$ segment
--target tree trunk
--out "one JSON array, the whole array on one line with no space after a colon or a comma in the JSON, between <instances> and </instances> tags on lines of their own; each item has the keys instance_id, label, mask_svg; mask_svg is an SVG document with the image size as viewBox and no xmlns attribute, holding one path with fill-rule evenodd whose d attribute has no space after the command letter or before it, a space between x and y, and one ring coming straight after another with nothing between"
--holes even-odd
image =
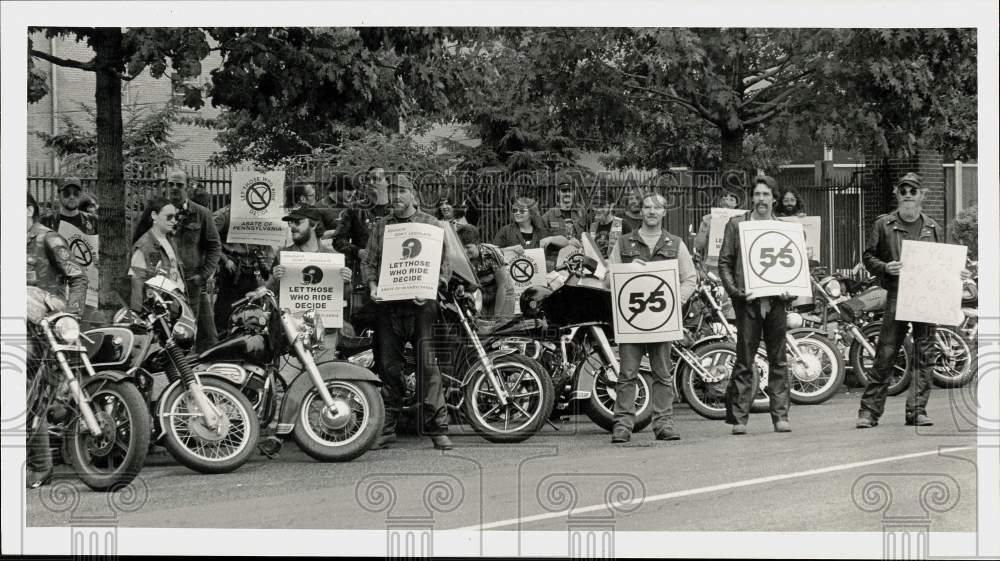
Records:
<instances>
[{"instance_id":1,"label":"tree trunk","mask_svg":"<svg viewBox=\"0 0 1000 561\"><path fill-rule=\"evenodd\" d=\"M743 151L744 129L729 130L722 128L721 133L721 182L724 187L742 191L746 186L749 179L746 174L747 170L744 159Z\"/></svg>"},{"instance_id":2,"label":"tree trunk","mask_svg":"<svg viewBox=\"0 0 1000 561\"><path fill-rule=\"evenodd\" d=\"M99 202L98 232L100 237L99 259L101 275L100 308L105 310L118 308L121 304L115 289L127 273L128 258L131 246L128 225L126 221L126 202L123 167L123 131L121 101L121 83L120 72L124 69L122 49L122 32L120 28L98 28L93 46L96 52L96 97L97 159L97 195Z\"/></svg>"}]
</instances>

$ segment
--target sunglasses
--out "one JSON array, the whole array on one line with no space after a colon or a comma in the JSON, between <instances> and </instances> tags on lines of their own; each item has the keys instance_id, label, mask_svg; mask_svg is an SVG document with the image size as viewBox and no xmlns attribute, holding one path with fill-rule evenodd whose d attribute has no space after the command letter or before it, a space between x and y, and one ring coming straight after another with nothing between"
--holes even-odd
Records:
<instances>
[{"instance_id":1,"label":"sunglasses","mask_svg":"<svg viewBox=\"0 0 1000 561\"><path fill-rule=\"evenodd\" d=\"M164 219L168 221L176 221L177 219L177 214L175 213L171 213L173 214L168 214L164 215Z\"/></svg>"},{"instance_id":2,"label":"sunglasses","mask_svg":"<svg viewBox=\"0 0 1000 561\"><path fill-rule=\"evenodd\" d=\"M168 182L165 184L169 187L182 187L180 188L186 187L186 183L182 182Z\"/></svg>"},{"instance_id":3,"label":"sunglasses","mask_svg":"<svg viewBox=\"0 0 1000 561\"><path fill-rule=\"evenodd\" d=\"M903 196L907 195L908 192L912 196L919 194L919 188L911 186L901 186L897 188L898 193Z\"/></svg>"},{"instance_id":4,"label":"sunglasses","mask_svg":"<svg viewBox=\"0 0 1000 561\"><path fill-rule=\"evenodd\" d=\"M80 198L82 195L82 193L78 191L65 191L61 193L62 198Z\"/></svg>"},{"instance_id":5,"label":"sunglasses","mask_svg":"<svg viewBox=\"0 0 1000 561\"><path fill-rule=\"evenodd\" d=\"M512 209L512 213L518 214L527 213L529 212L529 209L525 208L518 208L516 207Z\"/></svg>"}]
</instances>

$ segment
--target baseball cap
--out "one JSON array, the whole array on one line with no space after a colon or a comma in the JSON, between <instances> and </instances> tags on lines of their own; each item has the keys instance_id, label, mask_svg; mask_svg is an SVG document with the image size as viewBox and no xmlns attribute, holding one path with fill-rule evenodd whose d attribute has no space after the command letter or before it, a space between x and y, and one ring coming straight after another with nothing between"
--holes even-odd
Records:
<instances>
[{"instance_id":1,"label":"baseball cap","mask_svg":"<svg viewBox=\"0 0 1000 561\"><path fill-rule=\"evenodd\" d=\"M908 184L918 188L922 188L922 179L918 174L913 172L909 172L899 179L896 184L896 188L901 185Z\"/></svg>"},{"instance_id":2,"label":"baseball cap","mask_svg":"<svg viewBox=\"0 0 1000 561\"><path fill-rule=\"evenodd\" d=\"M82 192L82 183L79 177L73 176L67 176L62 179L60 183L59 191L61 192L70 187L75 187Z\"/></svg>"},{"instance_id":3,"label":"baseball cap","mask_svg":"<svg viewBox=\"0 0 1000 561\"><path fill-rule=\"evenodd\" d=\"M398 174L391 176L388 180L388 187L390 188L395 187L409 190L413 190L413 185L409 178L404 174Z\"/></svg>"},{"instance_id":4,"label":"baseball cap","mask_svg":"<svg viewBox=\"0 0 1000 561\"><path fill-rule=\"evenodd\" d=\"M317 222L321 221L322 217L319 211L313 207L300 207L290 210L282 219L283 221L298 220L305 218L311 219Z\"/></svg>"}]
</instances>

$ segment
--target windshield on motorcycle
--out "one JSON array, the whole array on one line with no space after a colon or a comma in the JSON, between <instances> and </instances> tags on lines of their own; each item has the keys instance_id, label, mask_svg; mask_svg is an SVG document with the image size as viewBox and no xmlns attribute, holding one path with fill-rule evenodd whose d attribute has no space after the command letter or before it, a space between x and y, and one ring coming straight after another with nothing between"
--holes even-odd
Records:
<instances>
[{"instance_id":1,"label":"windshield on motorcycle","mask_svg":"<svg viewBox=\"0 0 1000 561\"><path fill-rule=\"evenodd\" d=\"M457 275L462 280L465 285L467 290L471 291L479 287L479 282L472 265L465 251L464 246L458 237L452 224L446 221L440 221L439 226L443 228L445 241L444 246L444 252L442 256L442 263L448 263L453 275Z\"/></svg>"},{"instance_id":2,"label":"windshield on motorcycle","mask_svg":"<svg viewBox=\"0 0 1000 561\"><path fill-rule=\"evenodd\" d=\"M144 285L148 290L155 291L167 304L171 312L171 317L175 320L181 320L191 325L195 325L195 317L193 311L187 302L183 286L164 275L158 274L145 281Z\"/></svg>"}]
</instances>

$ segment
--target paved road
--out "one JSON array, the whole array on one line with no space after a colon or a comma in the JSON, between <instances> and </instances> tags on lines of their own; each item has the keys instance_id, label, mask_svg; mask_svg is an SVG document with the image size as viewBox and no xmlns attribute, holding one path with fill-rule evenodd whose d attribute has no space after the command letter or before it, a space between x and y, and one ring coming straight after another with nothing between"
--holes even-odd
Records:
<instances>
[{"instance_id":1,"label":"paved road","mask_svg":"<svg viewBox=\"0 0 1000 561\"><path fill-rule=\"evenodd\" d=\"M934 531L976 531L976 475L971 390L934 391L928 412L937 425L918 429L902 425L904 397L891 398L881 426L860 432L852 427L859 395L845 392L823 405L792 407L792 434L774 434L767 415L752 416L747 437L731 437L728 425L703 419L681 404L675 414L682 441L657 443L648 431L634 436L630 445L611 446L609 436L583 417L575 417L555 431L551 427L522 445L493 445L473 435L455 437L455 451L435 452L426 439L404 438L392 449L375 451L347 464L320 464L307 457L289 440L276 461L258 457L232 475L202 476L173 463L167 455L152 456L140 477L135 497L117 496L118 504L134 500L128 511L116 510L120 525L144 527L292 528L382 529L408 517L432 517L435 529L560 530L588 516L621 530L880 531L883 514L863 511L866 499L877 502L881 488L893 493L893 508L923 515L920 490L936 480L941 512L931 516ZM66 471L60 485L27 492L27 513L29 526L69 525L75 518L109 513L107 496L90 492ZM68 494L74 502L53 509L52 488Z\"/></svg>"}]
</instances>

